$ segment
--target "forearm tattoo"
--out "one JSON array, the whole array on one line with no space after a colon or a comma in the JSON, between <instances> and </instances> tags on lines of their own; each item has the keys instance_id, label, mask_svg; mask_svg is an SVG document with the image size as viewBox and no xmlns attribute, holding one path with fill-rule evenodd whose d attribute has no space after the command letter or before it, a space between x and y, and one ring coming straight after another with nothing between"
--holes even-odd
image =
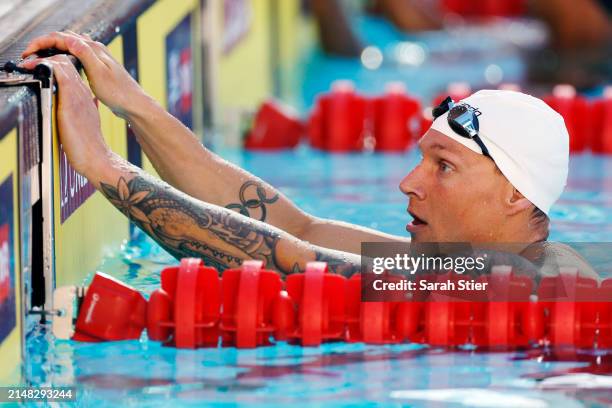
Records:
<instances>
[{"instance_id":1,"label":"forearm tattoo","mask_svg":"<svg viewBox=\"0 0 612 408\"><path fill-rule=\"evenodd\" d=\"M137 176L127 182L122 176L115 187L101 182L101 190L111 203L176 258L195 257L203 259L206 264L222 271L226 269L239 267L243 260L258 259L263 261L266 268L275 270L284 274L303 272L306 261L313 260L323 260L328 262L330 271L349 275L359 269L358 259L348 259L349 255L337 255L335 251L329 251L313 247L282 253L278 250L279 244L284 239L279 230L219 207L198 201L175 190L164 183L142 176Z\"/></svg>"},{"instance_id":2,"label":"forearm tattoo","mask_svg":"<svg viewBox=\"0 0 612 408\"><path fill-rule=\"evenodd\" d=\"M233 203L229 204L224 208L233 209L237 209L241 215L253 218L250 213L249 210L260 208L260 212L259 221L265 222L267 214L266 204L271 204L275 202L279 199L279 195L277 194L270 198L266 197L266 192L262 184L251 180L246 182L240 187L239 196L240 203ZM246 198L247 194L250 187L254 187L254 191L257 197L258 198ZM250 189L252 192L253 188Z\"/></svg>"},{"instance_id":3,"label":"forearm tattoo","mask_svg":"<svg viewBox=\"0 0 612 408\"><path fill-rule=\"evenodd\" d=\"M340 274L349 277L355 273L360 272L360 264L358 261L357 263L338 253L333 253L318 251L316 253L316 261L327 262L328 269L330 272Z\"/></svg>"}]
</instances>

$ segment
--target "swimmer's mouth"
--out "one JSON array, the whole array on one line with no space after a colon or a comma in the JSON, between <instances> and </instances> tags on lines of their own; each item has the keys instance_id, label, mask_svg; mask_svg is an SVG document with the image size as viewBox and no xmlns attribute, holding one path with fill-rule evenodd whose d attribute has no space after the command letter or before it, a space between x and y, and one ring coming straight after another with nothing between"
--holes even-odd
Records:
<instances>
[{"instance_id":1,"label":"swimmer's mouth","mask_svg":"<svg viewBox=\"0 0 612 408\"><path fill-rule=\"evenodd\" d=\"M410 227L414 227L423 226L427 225L427 222L412 212L413 211L408 210L408 212L413 219L411 223L409 224L408 224L407 228L410 229Z\"/></svg>"}]
</instances>

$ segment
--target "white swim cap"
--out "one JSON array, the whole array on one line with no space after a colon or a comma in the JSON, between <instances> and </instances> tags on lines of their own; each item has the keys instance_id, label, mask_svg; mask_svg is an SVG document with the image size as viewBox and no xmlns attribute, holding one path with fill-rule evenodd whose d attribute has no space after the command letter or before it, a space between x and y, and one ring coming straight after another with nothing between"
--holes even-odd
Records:
<instances>
[{"instance_id":1,"label":"white swim cap","mask_svg":"<svg viewBox=\"0 0 612 408\"><path fill-rule=\"evenodd\" d=\"M505 90L480 90L456 104L466 104L479 111L479 135L499 169L512 185L537 207L548 215L551 207L562 193L567 181L569 157L569 137L563 117L538 98L518 92ZM448 112L434 120L431 127L481 155L481 150L477 143L471 139L463 137L452 130L448 123Z\"/></svg>"}]
</instances>

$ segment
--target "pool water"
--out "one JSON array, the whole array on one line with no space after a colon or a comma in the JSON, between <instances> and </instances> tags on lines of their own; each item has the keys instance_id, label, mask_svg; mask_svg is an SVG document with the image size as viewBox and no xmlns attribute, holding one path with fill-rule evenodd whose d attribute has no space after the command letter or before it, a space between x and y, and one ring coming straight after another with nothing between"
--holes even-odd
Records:
<instances>
[{"instance_id":1,"label":"pool water","mask_svg":"<svg viewBox=\"0 0 612 408\"><path fill-rule=\"evenodd\" d=\"M612 405L612 353L587 351L542 349L528 352L489 352L470 349L450 350L413 344L386 346L334 343L312 348L282 344L250 350L230 348L177 350L146 340L93 344L54 340L42 327L28 336L28 380L35 385L78 386L78 401L81 406L180 406L295 405L450 407L603 407ZM360 154L332 155L301 148L295 151L271 154L222 151L223 156L273 184L305 210L318 216L343 220L405 236L406 199L398 190L397 184L419 159L416 151L395 155ZM612 167L612 157L572 156L569 182L565 193L552 212L552 239L564 241L612 241L612 180L606 177ZM159 271L177 262L148 239L142 238L106 258L98 270L106 272L148 294L159 286Z\"/></svg>"}]
</instances>

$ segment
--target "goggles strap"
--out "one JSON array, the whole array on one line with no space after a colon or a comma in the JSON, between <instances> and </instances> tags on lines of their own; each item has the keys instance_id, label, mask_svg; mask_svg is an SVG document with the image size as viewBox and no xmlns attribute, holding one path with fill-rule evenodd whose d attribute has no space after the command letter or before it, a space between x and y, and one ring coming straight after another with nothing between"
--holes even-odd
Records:
<instances>
[{"instance_id":1,"label":"goggles strap","mask_svg":"<svg viewBox=\"0 0 612 408\"><path fill-rule=\"evenodd\" d=\"M481 148L482 152L483 155L492 159L492 158L489 152L479 135L476 135L471 138L478 144L478 146Z\"/></svg>"}]
</instances>

